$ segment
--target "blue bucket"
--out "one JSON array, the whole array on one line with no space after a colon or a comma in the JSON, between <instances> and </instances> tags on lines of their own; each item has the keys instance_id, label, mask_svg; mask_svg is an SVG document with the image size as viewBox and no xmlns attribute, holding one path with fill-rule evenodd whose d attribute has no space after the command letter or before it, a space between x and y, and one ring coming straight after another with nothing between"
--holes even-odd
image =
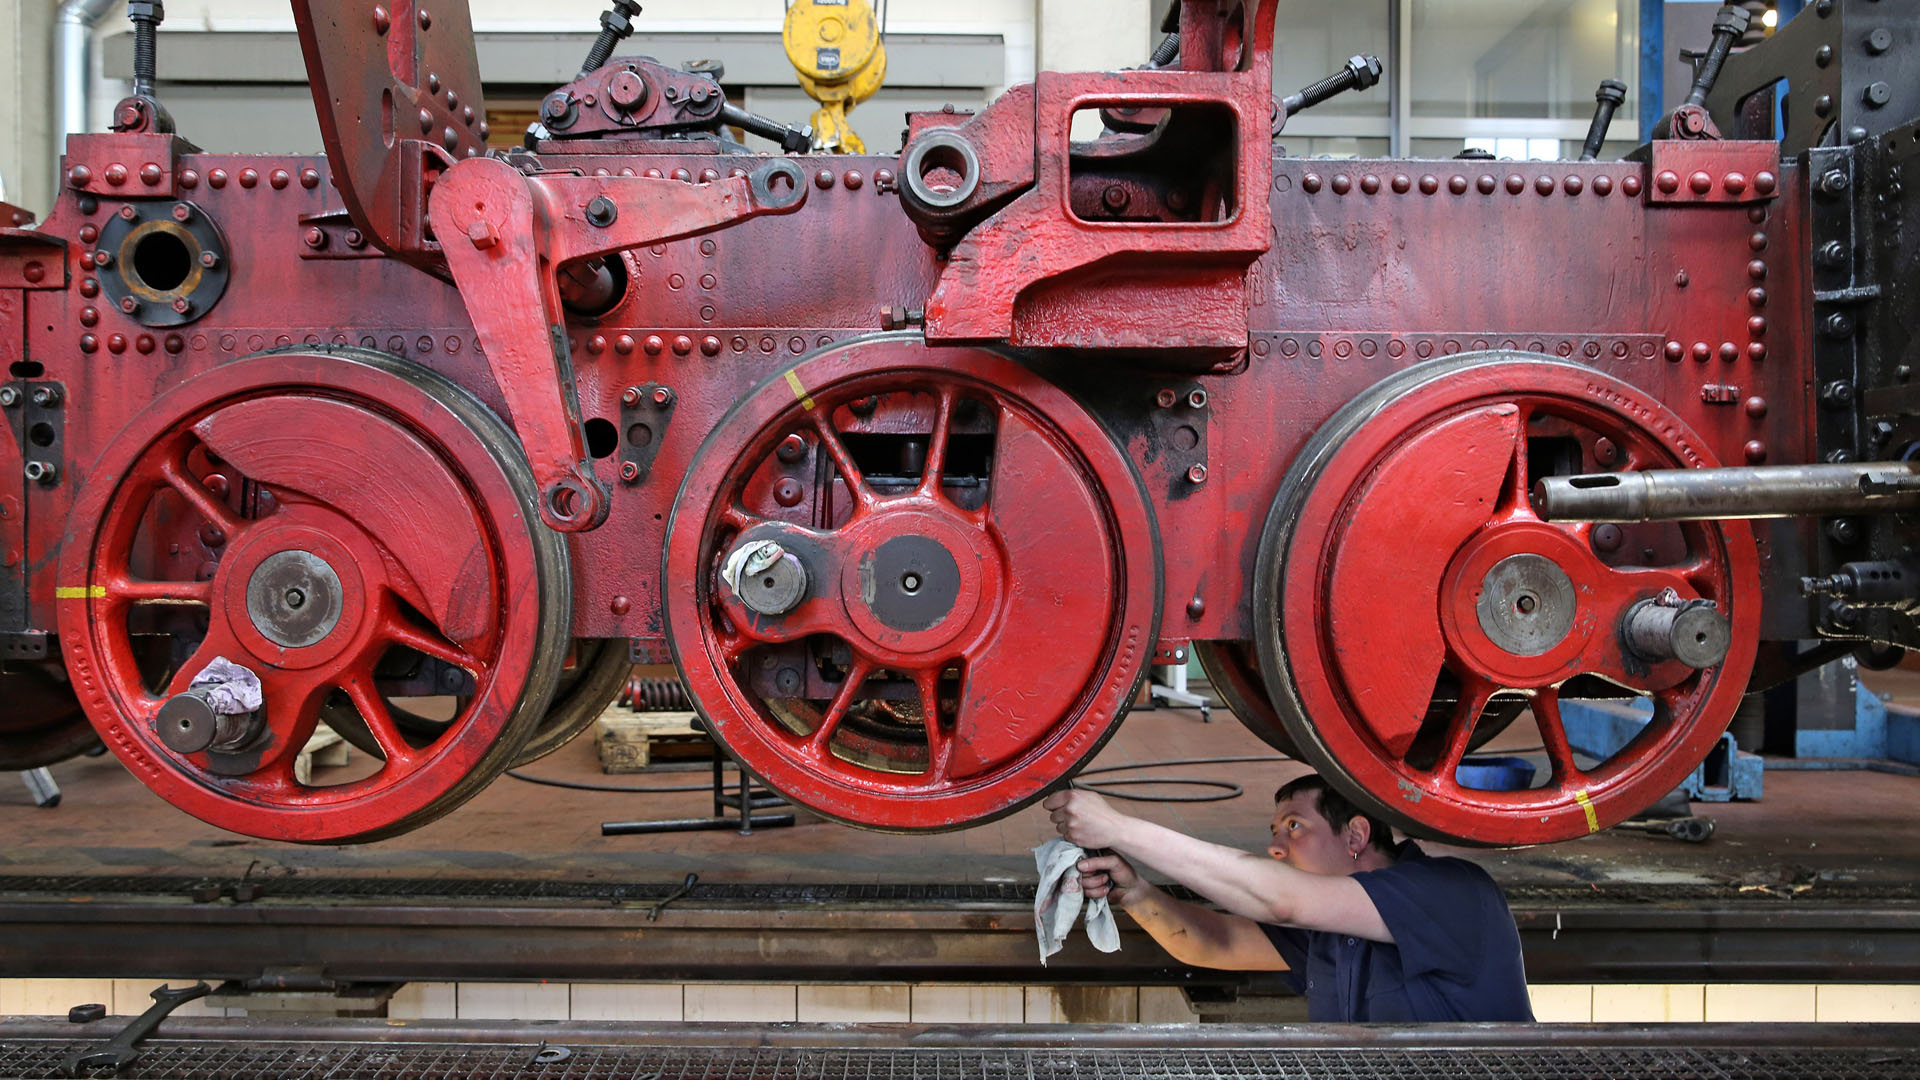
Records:
<instances>
[{"instance_id":1,"label":"blue bucket","mask_svg":"<svg viewBox=\"0 0 1920 1080\"><path fill-rule=\"evenodd\" d=\"M1487 756L1475 757L1470 756L1463 759L1456 772L1456 781L1460 786L1474 790L1503 791L1524 790L1529 788L1536 770L1534 764L1523 758Z\"/></svg>"}]
</instances>

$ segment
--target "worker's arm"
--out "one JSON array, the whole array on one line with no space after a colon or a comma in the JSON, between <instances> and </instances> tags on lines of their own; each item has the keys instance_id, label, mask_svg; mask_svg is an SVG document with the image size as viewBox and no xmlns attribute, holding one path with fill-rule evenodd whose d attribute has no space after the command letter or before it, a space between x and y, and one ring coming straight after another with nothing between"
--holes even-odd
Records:
<instances>
[{"instance_id":1,"label":"worker's arm","mask_svg":"<svg viewBox=\"0 0 1920 1080\"><path fill-rule=\"evenodd\" d=\"M1099 795L1072 789L1049 796L1044 805L1061 835L1083 848L1111 848L1135 864L1147 865L1215 902L1229 913L1259 922L1280 924L1391 943L1393 938L1364 887L1351 877L1306 873L1272 859L1209 843L1116 811Z\"/></svg>"},{"instance_id":2,"label":"worker's arm","mask_svg":"<svg viewBox=\"0 0 1920 1080\"><path fill-rule=\"evenodd\" d=\"M1184 964L1221 970L1256 971L1286 970L1289 966L1259 925L1252 920L1177 899L1139 877L1136 871L1120 856L1099 856L1080 860L1080 885L1090 898L1106 896L1122 906L1133 919L1176 960Z\"/></svg>"}]
</instances>

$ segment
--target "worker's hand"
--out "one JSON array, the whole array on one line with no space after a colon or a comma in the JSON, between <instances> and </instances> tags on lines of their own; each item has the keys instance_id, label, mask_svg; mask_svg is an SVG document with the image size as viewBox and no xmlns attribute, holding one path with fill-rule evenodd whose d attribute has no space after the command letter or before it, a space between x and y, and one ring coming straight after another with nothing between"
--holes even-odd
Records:
<instances>
[{"instance_id":1,"label":"worker's hand","mask_svg":"<svg viewBox=\"0 0 1920 1080\"><path fill-rule=\"evenodd\" d=\"M1129 862L1121 856L1106 855L1083 858L1077 864L1079 889L1090 899L1108 898L1112 903L1124 906L1129 899L1144 891L1148 886Z\"/></svg>"},{"instance_id":2,"label":"worker's hand","mask_svg":"<svg viewBox=\"0 0 1920 1080\"><path fill-rule=\"evenodd\" d=\"M1043 802L1043 807L1051 812L1051 820L1059 834L1077 846L1088 849L1111 847L1119 844L1124 825L1130 819L1117 811L1100 795L1082 790L1070 789L1054 793Z\"/></svg>"}]
</instances>

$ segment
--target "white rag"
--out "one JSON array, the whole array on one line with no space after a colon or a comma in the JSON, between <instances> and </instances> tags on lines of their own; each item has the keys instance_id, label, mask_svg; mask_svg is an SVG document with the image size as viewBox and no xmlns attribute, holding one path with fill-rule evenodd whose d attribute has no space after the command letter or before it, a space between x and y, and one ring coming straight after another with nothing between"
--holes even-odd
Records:
<instances>
[{"instance_id":1,"label":"white rag","mask_svg":"<svg viewBox=\"0 0 1920 1080\"><path fill-rule=\"evenodd\" d=\"M263 701L262 683L254 673L228 660L223 656L216 656L207 667L190 681L189 689L204 691L211 710L219 715L241 715L261 709Z\"/></svg>"},{"instance_id":2,"label":"white rag","mask_svg":"<svg viewBox=\"0 0 1920 1080\"><path fill-rule=\"evenodd\" d=\"M1033 849L1039 877L1034 910L1034 918L1041 961L1044 966L1049 957L1060 950L1084 904L1086 928L1089 940L1099 951L1111 953L1120 949L1117 927L1107 899L1103 897L1088 901L1079 889L1065 889L1070 874L1078 875L1077 862L1087 854L1082 849L1061 837Z\"/></svg>"}]
</instances>

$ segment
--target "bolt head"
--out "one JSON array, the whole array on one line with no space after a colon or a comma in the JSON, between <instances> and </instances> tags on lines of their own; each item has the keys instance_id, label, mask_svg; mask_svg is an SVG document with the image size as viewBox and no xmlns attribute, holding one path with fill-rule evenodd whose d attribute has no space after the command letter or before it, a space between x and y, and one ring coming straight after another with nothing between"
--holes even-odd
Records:
<instances>
[{"instance_id":1,"label":"bolt head","mask_svg":"<svg viewBox=\"0 0 1920 1080\"><path fill-rule=\"evenodd\" d=\"M666 387L657 387L652 391L651 398L655 406L664 408L674 402L674 394L672 390Z\"/></svg>"},{"instance_id":2,"label":"bolt head","mask_svg":"<svg viewBox=\"0 0 1920 1080\"><path fill-rule=\"evenodd\" d=\"M622 398L623 404L629 407L637 406L642 402L642 393L638 387L628 387L623 391Z\"/></svg>"},{"instance_id":3,"label":"bolt head","mask_svg":"<svg viewBox=\"0 0 1920 1080\"><path fill-rule=\"evenodd\" d=\"M1186 474L1188 481L1197 485L1205 482L1207 477L1207 467L1202 464L1196 464L1189 467Z\"/></svg>"},{"instance_id":4,"label":"bolt head","mask_svg":"<svg viewBox=\"0 0 1920 1080\"><path fill-rule=\"evenodd\" d=\"M0 387L0 407L14 407L19 404L20 394L16 388L10 387Z\"/></svg>"}]
</instances>

